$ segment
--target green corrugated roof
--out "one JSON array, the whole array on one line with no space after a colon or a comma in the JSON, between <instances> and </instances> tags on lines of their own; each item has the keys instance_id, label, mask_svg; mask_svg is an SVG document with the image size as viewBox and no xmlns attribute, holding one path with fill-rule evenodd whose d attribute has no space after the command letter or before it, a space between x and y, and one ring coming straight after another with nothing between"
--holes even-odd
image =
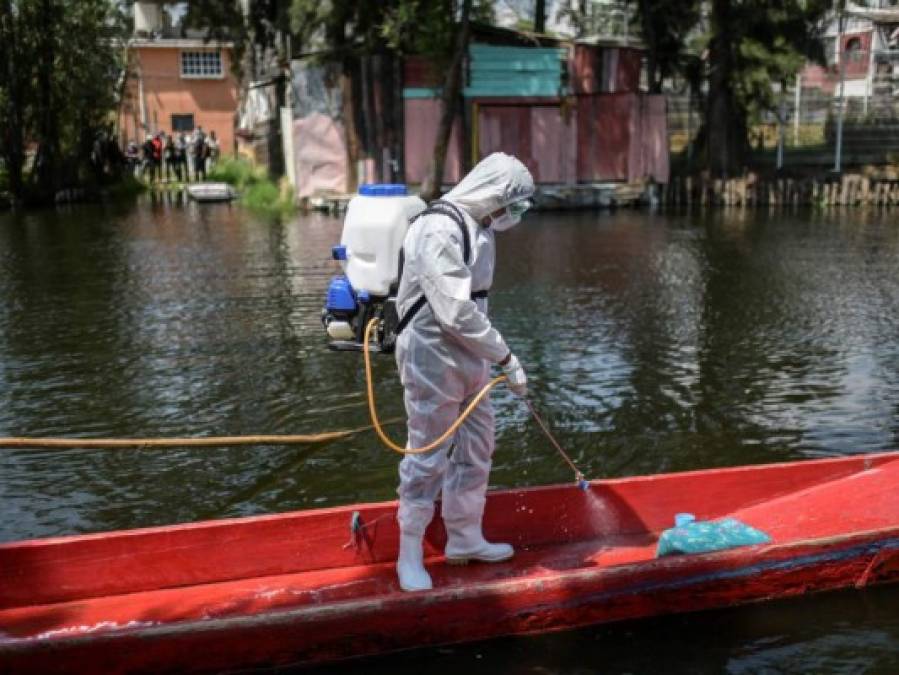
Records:
<instances>
[{"instance_id":1,"label":"green corrugated roof","mask_svg":"<svg viewBox=\"0 0 899 675\"><path fill-rule=\"evenodd\" d=\"M469 64L470 82L463 94L468 97L558 96L560 92L562 66L566 53L564 49L550 48L509 47L477 44L472 44L469 48L470 66Z\"/></svg>"}]
</instances>

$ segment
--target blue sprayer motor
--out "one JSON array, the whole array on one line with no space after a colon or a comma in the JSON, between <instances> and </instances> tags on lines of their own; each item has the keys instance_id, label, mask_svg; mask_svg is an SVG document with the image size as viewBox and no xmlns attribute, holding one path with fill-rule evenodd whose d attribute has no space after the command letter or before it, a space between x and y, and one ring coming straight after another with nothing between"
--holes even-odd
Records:
<instances>
[{"instance_id":1,"label":"blue sprayer motor","mask_svg":"<svg viewBox=\"0 0 899 675\"><path fill-rule=\"evenodd\" d=\"M359 193L350 200L345 217L340 244L332 248L332 257L340 263L343 274L334 277L329 284L322 314L323 325L330 339L329 348L337 350L361 350L365 327L371 319L379 319L375 351L391 352L395 343L397 322L396 299L400 252L410 221L427 207L418 196L410 196L405 185L389 184L367 184L360 186Z\"/></svg>"}]
</instances>

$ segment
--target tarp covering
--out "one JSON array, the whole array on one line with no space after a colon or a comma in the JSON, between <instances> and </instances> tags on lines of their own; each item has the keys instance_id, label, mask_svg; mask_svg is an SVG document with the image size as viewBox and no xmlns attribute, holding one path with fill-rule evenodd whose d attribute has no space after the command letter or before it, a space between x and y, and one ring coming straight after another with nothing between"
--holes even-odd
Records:
<instances>
[{"instance_id":1,"label":"tarp covering","mask_svg":"<svg viewBox=\"0 0 899 675\"><path fill-rule=\"evenodd\" d=\"M293 108L294 117L301 118L306 117L313 113L320 113L328 116L336 120L340 120L342 116L342 98L339 86L339 71L338 66L331 64L315 64L300 60L294 60L291 64L291 80Z\"/></svg>"},{"instance_id":2,"label":"tarp covering","mask_svg":"<svg viewBox=\"0 0 899 675\"><path fill-rule=\"evenodd\" d=\"M296 193L298 198L305 198L321 192L346 193L348 189L347 180L348 176L347 157L343 130L340 124L325 114L314 112L305 117L293 121L294 152L296 177Z\"/></svg>"},{"instance_id":3,"label":"tarp covering","mask_svg":"<svg viewBox=\"0 0 899 675\"><path fill-rule=\"evenodd\" d=\"M348 189L348 164L345 131L342 120L342 99L338 83L339 72L337 66L329 64L320 65L296 60L291 63L292 78L291 82L293 107L293 148L297 198L305 198L324 192L346 193Z\"/></svg>"},{"instance_id":4,"label":"tarp covering","mask_svg":"<svg viewBox=\"0 0 899 675\"><path fill-rule=\"evenodd\" d=\"M266 85L250 87L240 108L238 124L238 129L252 131L259 125L276 118L277 106L273 103L274 94L273 87Z\"/></svg>"}]
</instances>

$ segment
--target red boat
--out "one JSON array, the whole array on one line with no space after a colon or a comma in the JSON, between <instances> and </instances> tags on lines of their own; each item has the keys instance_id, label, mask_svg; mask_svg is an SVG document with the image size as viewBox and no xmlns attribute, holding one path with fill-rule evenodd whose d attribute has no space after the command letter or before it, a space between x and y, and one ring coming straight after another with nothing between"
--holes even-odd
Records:
<instances>
[{"instance_id":1,"label":"red boat","mask_svg":"<svg viewBox=\"0 0 899 675\"><path fill-rule=\"evenodd\" d=\"M394 568L397 540L394 503L366 504L277 515L0 544L0 673L121 673L202 672L330 661L428 645L455 643L510 634L537 633L618 620L718 607L839 588L899 580L899 453L883 454L596 481L586 493L570 485L496 491L489 496L484 530L491 539L514 542L518 554L508 563L448 567L441 558L445 532L437 518L428 533L429 567L435 590L403 594L398 588ZM772 543L704 554L654 558L659 533L672 525L673 514L686 511L703 520L731 516L771 535Z\"/></svg>"}]
</instances>

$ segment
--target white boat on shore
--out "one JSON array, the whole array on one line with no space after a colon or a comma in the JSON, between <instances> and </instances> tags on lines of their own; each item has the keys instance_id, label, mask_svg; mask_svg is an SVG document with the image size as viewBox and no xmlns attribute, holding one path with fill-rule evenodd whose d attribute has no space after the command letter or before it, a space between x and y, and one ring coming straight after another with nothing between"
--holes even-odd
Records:
<instances>
[{"instance_id":1,"label":"white boat on shore","mask_svg":"<svg viewBox=\"0 0 899 675\"><path fill-rule=\"evenodd\" d=\"M237 193L230 184L223 182L205 182L188 185L186 189L190 197L196 201L201 202L214 202L229 201L237 197Z\"/></svg>"}]
</instances>

